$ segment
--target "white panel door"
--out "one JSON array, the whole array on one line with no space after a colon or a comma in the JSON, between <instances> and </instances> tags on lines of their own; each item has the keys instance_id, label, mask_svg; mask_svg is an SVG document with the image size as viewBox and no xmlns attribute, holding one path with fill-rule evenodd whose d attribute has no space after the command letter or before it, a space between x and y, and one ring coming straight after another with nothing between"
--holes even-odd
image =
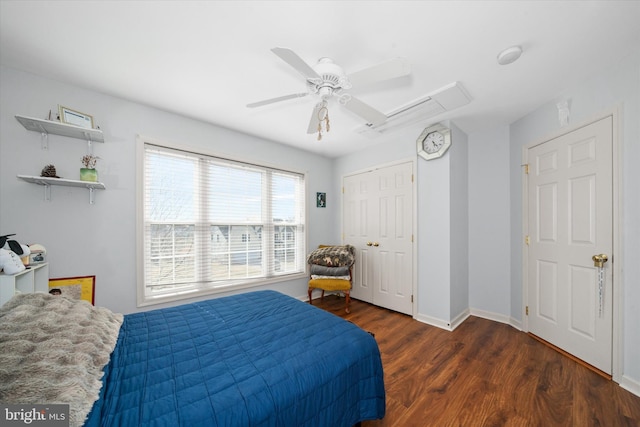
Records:
<instances>
[{"instance_id":1,"label":"white panel door","mask_svg":"<svg viewBox=\"0 0 640 427\"><path fill-rule=\"evenodd\" d=\"M353 245L356 249L356 262L354 266L351 296L362 301L373 303L373 278L374 254L372 245L367 245L371 240L374 233L377 228L377 214L375 214L376 199L375 182L375 175L368 172L344 178L343 187L343 220L344 242Z\"/></svg>"},{"instance_id":2,"label":"white panel door","mask_svg":"<svg viewBox=\"0 0 640 427\"><path fill-rule=\"evenodd\" d=\"M529 331L608 374L612 372L612 250L613 246L612 229L613 198L612 191L612 118L608 117L570 133L528 149L529 174L528 179L528 224L530 240L528 255L528 283ZM594 266L592 255L606 254L611 260L604 264L603 281L599 280L599 269Z\"/></svg>"},{"instance_id":3,"label":"white panel door","mask_svg":"<svg viewBox=\"0 0 640 427\"><path fill-rule=\"evenodd\" d=\"M407 314L413 314L412 292L413 288L413 164L409 162L344 178L344 242L356 246L357 253L352 297Z\"/></svg>"}]
</instances>

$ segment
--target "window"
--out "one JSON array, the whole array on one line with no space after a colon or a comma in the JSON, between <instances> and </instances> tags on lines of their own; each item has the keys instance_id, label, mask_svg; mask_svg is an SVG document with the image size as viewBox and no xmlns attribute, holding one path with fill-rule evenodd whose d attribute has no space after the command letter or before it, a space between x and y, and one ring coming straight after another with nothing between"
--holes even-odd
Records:
<instances>
[{"instance_id":1,"label":"window","mask_svg":"<svg viewBox=\"0 0 640 427\"><path fill-rule=\"evenodd\" d=\"M261 285L269 280L286 279L286 275L305 273L305 186L303 174L286 171L179 150L145 142L143 148L142 200L141 204L143 227L143 279L139 293L140 305L172 299L192 297L196 293L212 293L236 288Z\"/></svg>"}]
</instances>

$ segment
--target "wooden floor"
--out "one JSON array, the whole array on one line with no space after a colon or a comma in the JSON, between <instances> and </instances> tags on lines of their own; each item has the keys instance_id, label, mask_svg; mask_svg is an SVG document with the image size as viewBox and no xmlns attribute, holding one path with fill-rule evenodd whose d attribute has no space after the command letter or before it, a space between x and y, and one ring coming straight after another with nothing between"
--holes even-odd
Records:
<instances>
[{"instance_id":1,"label":"wooden floor","mask_svg":"<svg viewBox=\"0 0 640 427\"><path fill-rule=\"evenodd\" d=\"M410 317L352 299L351 314L344 314L344 299L332 295L313 300L315 305L351 321L366 330L374 333L382 355L386 392L386 414L383 420L362 422L362 427L397 426L574 426L578 427L599 426L640 426L640 398L512 327L507 325L471 316L454 331L450 332L418 322Z\"/></svg>"}]
</instances>

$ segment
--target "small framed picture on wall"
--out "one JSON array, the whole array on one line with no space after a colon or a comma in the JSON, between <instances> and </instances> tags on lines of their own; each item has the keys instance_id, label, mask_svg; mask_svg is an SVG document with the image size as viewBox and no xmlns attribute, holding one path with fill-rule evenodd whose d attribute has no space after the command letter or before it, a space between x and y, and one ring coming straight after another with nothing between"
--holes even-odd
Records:
<instances>
[{"instance_id":1,"label":"small framed picture on wall","mask_svg":"<svg viewBox=\"0 0 640 427\"><path fill-rule=\"evenodd\" d=\"M320 208L325 208L326 206L326 193L322 192L317 192L316 195L317 207Z\"/></svg>"}]
</instances>

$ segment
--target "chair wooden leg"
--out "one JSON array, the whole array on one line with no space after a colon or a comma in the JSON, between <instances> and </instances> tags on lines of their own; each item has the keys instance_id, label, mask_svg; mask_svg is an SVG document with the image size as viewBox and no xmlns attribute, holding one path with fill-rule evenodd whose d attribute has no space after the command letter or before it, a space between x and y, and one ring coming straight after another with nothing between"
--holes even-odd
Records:
<instances>
[{"instance_id":1,"label":"chair wooden leg","mask_svg":"<svg viewBox=\"0 0 640 427\"><path fill-rule=\"evenodd\" d=\"M350 312L350 307L349 309L350 299L350 291L346 289L345 294L346 306L345 311L348 315Z\"/></svg>"},{"instance_id":2,"label":"chair wooden leg","mask_svg":"<svg viewBox=\"0 0 640 427\"><path fill-rule=\"evenodd\" d=\"M322 288L321 301L323 301L324 296L325 292L324 288L323 290Z\"/></svg>"},{"instance_id":3,"label":"chair wooden leg","mask_svg":"<svg viewBox=\"0 0 640 427\"><path fill-rule=\"evenodd\" d=\"M312 290L314 289L310 288L308 290L308 299L310 304L312 305Z\"/></svg>"}]
</instances>

